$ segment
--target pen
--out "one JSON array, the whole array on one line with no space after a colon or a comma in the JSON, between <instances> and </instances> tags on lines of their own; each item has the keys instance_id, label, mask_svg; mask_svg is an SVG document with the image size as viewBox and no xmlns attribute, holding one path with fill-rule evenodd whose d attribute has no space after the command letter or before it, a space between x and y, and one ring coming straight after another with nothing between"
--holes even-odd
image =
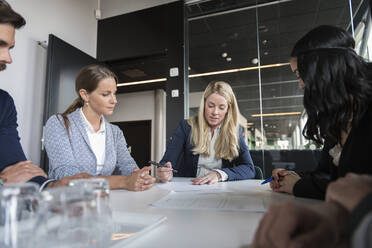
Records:
<instances>
[{"instance_id":1,"label":"pen","mask_svg":"<svg viewBox=\"0 0 372 248\"><path fill-rule=\"evenodd\" d=\"M150 161L147 163L154 165L158 168L163 167L165 167L165 165L163 165L154 161ZM178 173L178 171L174 169L171 170L174 171L176 173Z\"/></svg>"},{"instance_id":2,"label":"pen","mask_svg":"<svg viewBox=\"0 0 372 248\"><path fill-rule=\"evenodd\" d=\"M274 177L272 176L268 178L261 183L262 184L260 185L265 184L272 181L273 179L274 181ZM284 170L293 171L293 168L288 168Z\"/></svg>"}]
</instances>

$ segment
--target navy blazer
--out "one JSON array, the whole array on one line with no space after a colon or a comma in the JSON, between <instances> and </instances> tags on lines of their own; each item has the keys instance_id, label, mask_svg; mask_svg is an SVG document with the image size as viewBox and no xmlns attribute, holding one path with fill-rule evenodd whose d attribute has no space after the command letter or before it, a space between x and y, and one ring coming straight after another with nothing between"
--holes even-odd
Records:
<instances>
[{"instance_id":1,"label":"navy blazer","mask_svg":"<svg viewBox=\"0 0 372 248\"><path fill-rule=\"evenodd\" d=\"M164 164L167 162L171 162L173 167L179 171L175 176L186 177L195 177L197 173L197 168L199 155L194 155L192 151L194 147L190 142L191 127L186 120L182 120L173 135L168 145L165 153L160 163ZM248 148L242 135L239 136L239 156L232 161L222 159L222 169L228 176L228 181L250 179L254 178L255 174L254 166Z\"/></svg>"},{"instance_id":2,"label":"navy blazer","mask_svg":"<svg viewBox=\"0 0 372 248\"><path fill-rule=\"evenodd\" d=\"M20 143L20 139L17 130L17 114L13 99L6 91L0 90L0 172L8 166L12 165L18 162L26 160L23 150ZM44 177L38 176L29 180L35 182L41 185L48 180Z\"/></svg>"}]
</instances>

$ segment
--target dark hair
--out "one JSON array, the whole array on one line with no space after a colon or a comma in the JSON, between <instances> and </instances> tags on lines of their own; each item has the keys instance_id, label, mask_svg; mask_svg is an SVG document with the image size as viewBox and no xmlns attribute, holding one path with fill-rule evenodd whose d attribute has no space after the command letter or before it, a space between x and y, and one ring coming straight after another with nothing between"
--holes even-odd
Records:
<instances>
[{"instance_id":1,"label":"dark hair","mask_svg":"<svg viewBox=\"0 0 372 248\"><path fill-rule=\"evenodd\" d=\"M363 58L357 55L353 49L355 43L350 34L340 28L329 26L321 26L312 30L297 42L291 54L297 57L297 66L300 76L305 83L304 96L304 105L308 118L303 131L303 135L307 138L314 141L319 144L323 144L323 140L327 140L332 143L341 143L341 131L347 131L349 127L355 127L360 121L370 105L372 97L372 83L371 64L366 63Z\"/></svg>"},{"instance_id":2,"label":"dark hair","mask_svg":"<svg viewBox=\"0 0 372 248\"><path fill-rule=\"evenodd\" d=\"M346 31L338 27L325 25L316 27L310 31L306 34L299 40L296 43L293 48L291 53L291 57L297 57L300 52L306 51L310 49L325 48L339 47L348 48L354 49L355 45L355 42L352 36Z\"/></svg>"},{"instance_id":3,"label":"dark hair","mask_svg":"<svg viewBox=\"0 0 372 248\"><path fill-rule=\"evenodd\" d=\"M12 25L15 29L18 29L25 25L26 23L25 19L19 14L13 10L9 4L4 0L0 0L0 23L3 24L8 24Z\"/></svg>"},{"instance_id":4,"label":"dark hair","mask_svg":"<svg viewBox=\"0 0 372 248\"><path fill-rule=\"evenodd\" d=\"M89 93L90 93L97 89L98 85L100 81L106 78L113 78L117 83L117 78L115 74L110 70L106 67L102 65L98 65L92 64L94 65L89 65L83 68L78 74L75 81L75 90L78 96L68 108L61 114L60 114L63 118L64 122L67 132L68 132L70 124L67 115L73 112L77 109L84 106L84 102L79 93L80 89L85 89Z\"/></svg>"}]
</instances>

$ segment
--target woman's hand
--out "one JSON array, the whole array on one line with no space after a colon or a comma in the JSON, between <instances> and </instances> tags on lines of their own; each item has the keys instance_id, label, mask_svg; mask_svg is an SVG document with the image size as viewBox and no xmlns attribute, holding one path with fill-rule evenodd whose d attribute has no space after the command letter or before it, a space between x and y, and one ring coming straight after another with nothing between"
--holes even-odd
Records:
<instances>
[{"instance_id":1,"label":"woman's hand","mask_svg":"<svg viewBox=\"0 0 372 248\"><path fill-rule=\"evenodd\" d=\"M191 179L194 185L212 184L214 184L220 181L221 180L221 176L217 171L213 171L203 176L197 178Z\"/></svg>"},{"instance_id":2,"label":"woman's hand","mask_svg":"<svg viewBox=\"0 0 372 248\"><path fill-rule=\"evenodd\" d=\"M279 168L272 170L272 177L274 177L274 179L270 182L270 186L273 191L276 191L274 190L280 187L279 182L279 177L280 179L279 172L281 171L285 171L285 169Z\"/></svg>"},{"instance_id":3,"label":"woman's hand","mask_svg":"<svg viewBox=\"0 0 372 248\"><path fill-rule=\"evenodd\" d=\"M302 179L301 178L298 174L293 171L289 171L284 169L275 169L274 171L273 169L273 174L274 180L270 182L270 186L274 192L282 192L286 193L293 194L293 190L294 186L298 180Z\"/></svg>"},{"instance_id":4,"label":"woman's hand","mask_svg":"<svg viewBox=\"0 0 372 248\"><path fill-rule=\"evenodd\" d=\"M126 186L125 188L132 191L143 191L151 188L155 182L155 178L154 178L148 173L151 169L151 167L149 166L145 166L147 167L144 167L140 170L136 168L134 169L132 174L131 175L126 177L127 183L126 181Z\"/></svg>"},{"instance_id":5,"label":"woman's hand","mask_svg":"<svg viewBox=\"0 0 372 248\"><path fill-rule=\"evenodd\" d=\"M173 177L173 171L171 162L167 162L164 167L162 167L156 168L156 176L160 181L164 183L170 181Z\"/></svg>"}]
</instances>

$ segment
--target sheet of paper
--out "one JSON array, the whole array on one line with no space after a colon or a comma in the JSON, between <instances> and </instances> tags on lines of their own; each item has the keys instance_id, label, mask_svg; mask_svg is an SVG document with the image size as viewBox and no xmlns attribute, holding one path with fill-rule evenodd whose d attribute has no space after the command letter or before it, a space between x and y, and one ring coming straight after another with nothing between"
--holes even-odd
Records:
<instances>
[{"instance_id":1,"label":"sheet of paper","mask_svg":"<svg viewBox=\"0 0 372 248\"><path fill-rule=\"evenodd\" d=\"M184 181L182 182L170 182L157 184L157 186L163 189L176 192L196 192L194 191L203 192L231 192L231 190L228 190L225 184L221 183L209 185L192 185L192 181Z\"/></svg>"},{"instance_id":2,"label":"sheet of paper","mask_svg":"<svg viewBox=\"0 0 372 248\"><path fill-rule=\"evenodd\" d=\"M158 208L183 209L195 210L206 209L211 210L209 209L232 211L240 211L261 212L265 212L266 210L263 199L259 197L253 195L249 195L241 193L204 193L196 194L193 192L184 192L180 193L172 192L161 199L153 204L152 203L153 207Z\"/></svg>"}]
</instances>

